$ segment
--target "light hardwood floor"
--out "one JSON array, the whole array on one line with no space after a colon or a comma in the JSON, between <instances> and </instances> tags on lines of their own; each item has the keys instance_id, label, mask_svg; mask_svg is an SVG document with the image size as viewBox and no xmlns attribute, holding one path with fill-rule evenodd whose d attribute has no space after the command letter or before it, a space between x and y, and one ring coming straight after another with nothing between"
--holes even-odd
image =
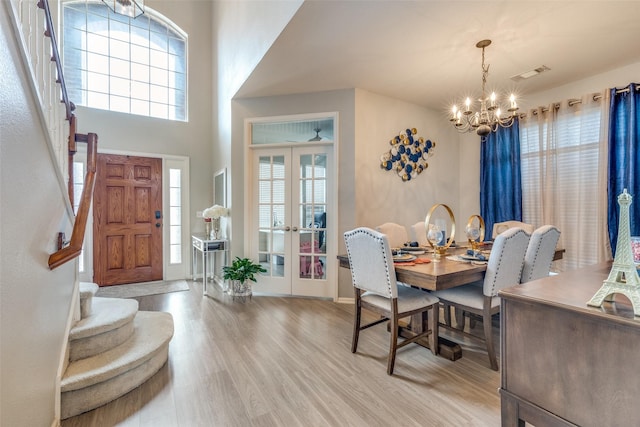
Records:
<instances>
[{"instance_id":1,"label":"light hardwood floor","mask_svg":"<svg viewBox=\"0 0 640 427\"><path fill-rule=\"evenodd\" d=\"M463 358L454 362L435 356L428 350L416 344L399 349L393 377L385 374L389 335L382 324L362 332L357 354L350 353L354 306L324 300L257 296L246 302L234 301L222 292L211 298L202 296L202 283L189 281L190 291L137 298L142 310L170 312L174 316L175 334L171 343L168 363L146 383L122 397L100 408L63 421L62 427L124 426L372 426L500 426L499 373L491 370L482 344L463 344Z\"/></svg>"}]
</instances>

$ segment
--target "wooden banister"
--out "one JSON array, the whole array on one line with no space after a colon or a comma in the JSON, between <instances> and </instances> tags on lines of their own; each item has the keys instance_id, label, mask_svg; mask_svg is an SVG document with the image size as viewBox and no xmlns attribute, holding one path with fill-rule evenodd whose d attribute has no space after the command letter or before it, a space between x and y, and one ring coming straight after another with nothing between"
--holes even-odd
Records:
<instances>
[{"instance_id":1,"label":"wooden banister","mask_svg":"<svg viewBox=\"0 0 640 427\"><path fill-rule=\"evenodd\" d=\"M82 250L91 201L93 193L95 181L97 158L97 144L98 138L95 133L90 133L86 135L76 134L75 141L87 142L87 172L85 176L83 189L69 245L50 255L48 263L51 270L79 256Z\"/></svg>"},{"instance_id":2,"label":"wooden banister","mask_svg":"<svg viewBox=\"0 0 640 427\"><path fill-rule=\"evenodd\" d=\"M74 113L75 105L69 100L63 72L63 66L59 52L50 8L48 0L38 0L37 7L43 10L45 15L44 24L44 36L50 38L52 55L50 60L56 64L56 75L55 82L60 85L61 93L61 102L65 104L66 119L69 123L68 150L68 163L67 167L69 179L68 186L69 199L72 206L74 201L73 174L73 157L77 151L77 142L87 143L87 172L84 178L84 185L69 244L65 246L63 235L59 232L58 250L49 256L48 265L51 270L79 256L82 250L89 212L94 189L97 161L97 146L98 138L95 133L81 134L76 133L77 123Z\"/></svg>"}]
</instances>

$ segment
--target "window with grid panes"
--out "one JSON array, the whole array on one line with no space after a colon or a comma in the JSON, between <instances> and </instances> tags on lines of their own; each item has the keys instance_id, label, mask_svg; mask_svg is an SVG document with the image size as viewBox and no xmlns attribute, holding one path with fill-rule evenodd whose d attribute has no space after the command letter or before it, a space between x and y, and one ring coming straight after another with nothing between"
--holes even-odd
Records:
<instances>
[{"instance_id":1,"label":"window with grid panes","mask_svg":"<svg viewBox=\"0 0 640 427\"><path fill-rule=\"evenodd\" d=\"M114 13L102 2L69 1L63 3L63 54L65 81L71 101L78 105L133 114L180 121L187 121L186 95L187 81L187 35L171 22L146 6L144 14L134 19Z\"/></svg>"}]
</instances>

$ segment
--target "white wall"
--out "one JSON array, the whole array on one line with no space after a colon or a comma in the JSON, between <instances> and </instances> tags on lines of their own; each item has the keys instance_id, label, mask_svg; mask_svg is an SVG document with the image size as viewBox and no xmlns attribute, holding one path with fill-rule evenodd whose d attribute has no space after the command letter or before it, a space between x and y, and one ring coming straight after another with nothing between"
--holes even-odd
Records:
<instances>
[{"instance_id":1,"label":"white wall","mask_svg":"<svg viewBox=\"0 0 640 427\"><path fill-rule=\"evenodd\" d=\"M355 192L357 213L355 225L360 226L374 227L385 222L395 222L408 228L415 223L424 220L430 208L435 204L447 204L456 215L459 210L458 185L458 166L459 148L458 135L448 127L448 122L442 121L439 114L419 106L363 90L356 90L356 119ZM380 167L380 157L391 148L389 141L401 132L404 133L407 128L417 128L417 136L436 142L434 154L428 161L428 168L411 180L404 183L395 171L386 171Z\"/></svg>"},{"instance_id":2,"label":"white wall","mask_svg":"<svg viewBox=\"0 0 640 427\"><path fill-rule=\"evenodd\" d=\"M213 85L211 68L213 51L211 37L211 2L195 0L174 1L148 0L145 5L160 13L172 21L188 34L188 122L166 120L81 107L77 107L78 127L80 133L94 132L98 134L98 152L107 149L128 152L153 153L186 156L190 157L190 223L193 231L204 231L204 222L200 219L196 219L196 212L212 205L213 177L211 124L213 120L211 93Z\"/></svg>"},{"instance_id":3,"label":"white wall","mask_svg":"<svg viewBox=\"0 0 640 427\"><path fill-rule=\"evenodd\" d=\"M561 101L565 99L578 98L586 94L602 91L604 89L616 87L621 88L626 86L632 82L640 82L640 62L592 76L575 82L548 90L526 96L519 102L521 106L521 110L525 112L529 109L539 106L547 106L552 103Z\"/></svg>"},{"instance_id":4,"label":"white wall","mask_svg":"<svg viewBox=\"0 0 640 427\"><path fill-rule=\"evenodd\" d=\"M212 166L214 171L226 167L228 172L227 181L227 204L231 211L229 224L231 228L225 231L231 239L232 251L242 250L243 229L244 225L243 216L243 175L245 161L243 147L243 130L239 134L232 131L232 99L241 86L303 2L303 0L277 1L214 1L210 24L213 29L213 81L217 83L213 88L213 118L212 122L213 150Z\"/></svg>"},{"instance_id":5,"label":"white wall","mask_svg":"<svg viewBox=\"0 0 640 427\"><path fill-rule=\"evenodd\" d=\"M77 262L70 262L53 271L49 270L47 262L50 254L54 252L57 233L63 230L70 238L70 221L64 200L64 191L56 177L54 162L51 157L30 84L25 77L29 74L22 62L9 17L8 2L0 4L0 72L3 77L0 81L0 108L2 120L0 124L0 405L0 426L49 426L55 422L56 380L66 337L66 330L76 278Z\"/></svg>"}]
</instances>

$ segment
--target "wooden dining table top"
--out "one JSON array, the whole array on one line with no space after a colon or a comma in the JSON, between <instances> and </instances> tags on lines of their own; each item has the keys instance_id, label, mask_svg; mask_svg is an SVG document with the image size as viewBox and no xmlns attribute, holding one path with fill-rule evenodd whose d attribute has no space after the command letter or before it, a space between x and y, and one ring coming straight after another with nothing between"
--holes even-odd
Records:
<instances>
[{"instance_id":1,"label":"wooden dining table top","mask_svg":"<svg viewBox=\"0 0 640 427\"><path fill-rule=\"evenodd\" d=\"M446 254L442 255L439 262L434 262L414 264L408 263L394 263L397 280L407 284L429 290L441 290L463 285L483 280L487 267L486 263L478 263L464 262L448 259L447 256L452 255L460 255L466 253L467 247L457 247L455 248L449 248ZM337 256L341 267L350 268L348 256L346 254ZM565 250L557 248L554 260L561 259ZM432 253L419 255L415 255L419 258L432 260Z\"/></svg>"}]
</instances>

